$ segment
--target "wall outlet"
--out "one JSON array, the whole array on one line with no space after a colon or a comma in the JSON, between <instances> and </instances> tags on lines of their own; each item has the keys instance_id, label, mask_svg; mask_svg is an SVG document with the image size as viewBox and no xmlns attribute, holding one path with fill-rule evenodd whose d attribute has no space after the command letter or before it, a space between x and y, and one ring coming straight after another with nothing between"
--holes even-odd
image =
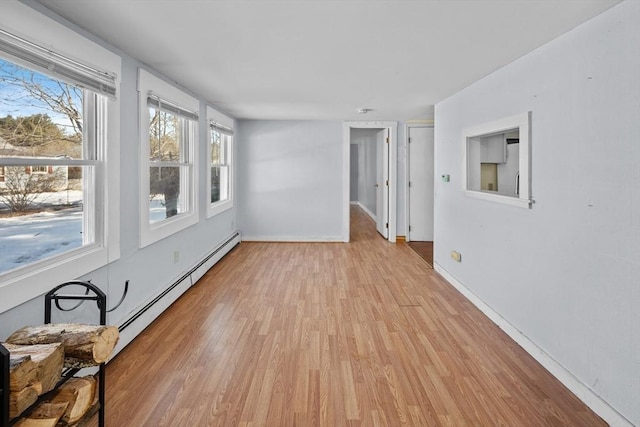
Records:
<instances>
[{"instance_id":1,"label":"wall outlet","mask_svg":"<svg viewBox=\"0 0 640 427\"><path fill-rule=\"evenodd\" d=\"M443 182L450 182L450 175L448 174L443 174L442 177L441 176Z\"/></svg>"},{"instance_id":2,"label":"wall outlet","mask_svg":"<svg viewBox=\"0 0 640 427\"><path fill-rule=\"evenodd\" d=\"M179 261L179 251L174 251L173 253L173 257L174 263L178 263Z\"/></svg>"},{"instance_id":3,"label":"wall outlet","mask_svg":"<svg viewBox=\"0 0 640 427\"><path fill-rule=\"evenodd\" d=\"M450 255L452 259L458 262L461 262L461 253L460 253L456 251L452 251Z\"/></svg>"}]
</instances>

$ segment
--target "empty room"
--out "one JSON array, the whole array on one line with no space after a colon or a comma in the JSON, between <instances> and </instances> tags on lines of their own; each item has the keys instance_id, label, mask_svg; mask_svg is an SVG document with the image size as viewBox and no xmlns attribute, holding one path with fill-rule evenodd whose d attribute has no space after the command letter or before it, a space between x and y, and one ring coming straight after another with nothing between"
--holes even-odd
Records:
<instances>
[{"instance_id":1,"label":"empty room","mask_svg":"<svg viewBox=\"0 0 640 427\"><path fill-rule=\"evenodd\" d=\"M89 426L640 426L640 0L302 0L90 0L0 0L0 427Z\"/></svg>"}]
</instances>

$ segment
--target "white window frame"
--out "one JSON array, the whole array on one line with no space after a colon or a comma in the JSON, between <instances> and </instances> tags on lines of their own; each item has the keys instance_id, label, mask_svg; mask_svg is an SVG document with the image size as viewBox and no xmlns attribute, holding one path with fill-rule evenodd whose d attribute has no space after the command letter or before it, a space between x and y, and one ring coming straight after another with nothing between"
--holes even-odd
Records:
<instances>
[{"instance_id":1,"label":"white window frame","mask_svg":"<svg viewBox=\"0 0 640 427\"><path fill-rule=\"evenodd\" d=\"M60 283L76 279L120 258L120 236L119 231L120 199L119 195L120 179L119 159L120 129L120 104L117 98L104 98L103 107L95 112L99 119L95 127L99 160L95 166L95 217L88 220L95 221L96 229L95 243L10 271L0 276L0 314L45 293ZM0 28L23 39L44 47L60 55L91 67L116 75L116 93L119 93L120 85L121 57L17 0L3 0Z\"/></svg>"},{"instance_id":2,"label":"white window frame","mask_svg":"<svg viewBox=\"0 0 640 427\"><path fill-rule=\"evenodd\" d=\"M211 157L210 128L212 123L220 125L233 131L233 126L234 122L232 118L223 114L207 105L207 154L206 158L207 182L206 186L207 190L207 212L206 217L210 218L234 207L234 159L233 155L234 149L234 135L227 136L228 145L227 146L227 153L229 165L229 195L228 199L219 201L214 203L210 203L211 185L211 165L210 161Z\"/></svg>"},{"instance_id":3,"label":"white window frame","mask_svg":"<svg viewBox=\"0 0 640 427\"><path fill-rule=\"evenodd\" d=\"M149 212L150 179L149 172L150 167L149 152L149 123L150 119L147 99L150 95L158 97L182 109L198 114L199 108L199 101L178 88L153 75L144 69L139 69L138 78L139 107L140 151L140 223L140 230L139 243L141 248L156 242L195 224L199 221L197 196L198 192L197 172L198 156L196 145L198 138L198 122L191 123L188 140L186 141L188 154L187 163L190 165L186 183L181 179L181 193L185 192L187 203L185 212L179 214L161 221L150 223Z\"/></svg>"},{"instance_id":4,"label":"white window frame","mask_svg":"<svg viewBox=\"0 0 640 427\"><path fill-rule=\"evenodd\" d=\"M462 132L462 152L461 183L463 192L469 197L529 209L534 201L531 197L531 165L530 152L531 130L531 112L528 112L465 128ZM520 190L518 197L514 197L473 190L468 188L468 140L477 137L490 134L494 134L519 128L519 167L520 177L519 186Z\"/></svg>"}]
</instances>

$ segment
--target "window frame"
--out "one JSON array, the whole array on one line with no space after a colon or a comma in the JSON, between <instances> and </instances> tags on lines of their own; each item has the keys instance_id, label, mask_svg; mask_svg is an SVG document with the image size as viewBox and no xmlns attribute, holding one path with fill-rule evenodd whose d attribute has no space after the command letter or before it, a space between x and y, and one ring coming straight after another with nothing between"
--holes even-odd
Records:
<instances>
[{"instance_id":1,"label":"window frame","mask_svg":"<svg viewBox=\"0 0 640 427\"><path fill-rule=\"evenodd\" d=\"M465 195L478 199L524 208L531 208L534 201L531 197L531 111L464 128L462 132L462 152L461 185ZM490 193L468 188L468 170L469 166L468 149L468 140L472 138L478 138L482 136L504 132L515 128L519 128L519 168L520 176L519 185L520 191L517 197Z\"/></svg>"},{"instance_id":2,"label":"window frame","mask_svg":"<svg viewBox=\"0 0 640 427\"><path fill-rule=\"evenodd\" d=\"M199 219L197 193L198 195L198 154L197 149L199 121L190 120L190 127L186 149L188 158L189 171L187 175L188 183L181 182L181 187L188 185L186 189L188 202L188 211L151 224L149 215L150 177L149 171L151 164L149 157L150 148L149 139L149 126L150 116L147 100L150 95L155 96L182 109L193 112L197 117L199 110L199 100L176 87L157 77L144 69L138 68L139 117L140 159L139 181L140 187L139 247L145 247L165 238L197 223Z\"/></svg>"},{"instance_id":3,"label":"window frame","mask_svg":"<svg viewBox=\"0 0 640 427\"><path fill-rule=\"evenodd\" d=\"M94 170L95 205L90 208L96 215L86 220L95 223L96 228L95 243L81 247L5 273L0 276L0 314L45 293L57 284L76 279L120 258L120 237L119 228L120 200L119 194L120 180L119 158L120 130L120 104L117 96L109 97L101 97L103 106L94 112L98 119L90 132L95 131L97 154ZM120 89L121 57L21 2L3 2L3 19L0 28L30 42L43 47L65 58L114 75L116 94ZM73 160L43 159L42 164L52 165ZM23 66L11 57L3 54L3 58ZM33 159L28 159L28 163L34 165Z\"/></svg>"},{"instance_id":4,"label":"window frame","mask_svg":"<svg viewBox=\"0 0 640 427\"><path fill-rule=\"evenodd\" d=\"M226 149L228 165L228 175L229 186L227 199L211 203L211 169L212 165L211 160L211 148L210 131L212 124L217 124L229 129L233 134L234 124L234 120L230 117L219 112L207 105L207 145L206 166L207 174L206 182L207 210L206 218L210 218L215 216L234 207L234 135L227 135L227 145Z\"/></svg>"}]
</instances>

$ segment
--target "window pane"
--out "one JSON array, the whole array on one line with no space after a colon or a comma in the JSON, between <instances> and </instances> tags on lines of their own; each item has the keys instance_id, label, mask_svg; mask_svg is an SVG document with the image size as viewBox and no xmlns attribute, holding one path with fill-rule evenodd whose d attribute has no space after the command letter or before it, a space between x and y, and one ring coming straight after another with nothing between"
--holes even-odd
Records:
<instances>
[{"instance_id":1,"label":"window pane","mask_svg":"<svg viewBox=\"0 0 640 427\"><path fill-rule=\"evenodd\" d=\"M211 163L211 183L211 195L210 203L214 203L227 200L229 196L229 170L227 152L228 136L222 134L212 128L210 141Z\"/></svg>"},{"instance_id":2,"label":"window pane","mask_svg":"<svg viewBox=\"0 0 640 427\"><path fill-rule=\"evenodd\" d=\"M188 212L188 201L186 192L181 187L181 183L186 182L189 171L189 165L185 166L151 166L149 171L150 175L150 190L149 219L152 224L183 213Z\"/></svg>"},{"instance_id":3,"label":"window pane","mask_svg":"<svg viewBox=\"0 0 640 427\"><path fill-rule=\"evenodd\" d=\"M83 89L0 59L0 254L0 274L49 258L94 242L93 218L89 218L87 207L94 205L86 198L95 193L93 186L94 166L64 165L64 159L82 160L86 152L84 145L95 142L83 141L83 113L85 106ZM34 162L25 165L24 158ZM18 164L15 159L21 159L24 163Z\"/></svg>"},{"instance_id":4,"label":"window pane","mask_svg":"<svg viewBox=\"0 0 640 427\"><path fill-rule=\"evenodd\" d=\"M82 134L83 124L83 94L82 89L0 59L0 90L2 94L0 104L0 157L21 157L66 158L81 159L83 154Z\"/></svg>"},{"instance_id":5,"label":"window pane","mask_svg":"<svg viewBox=\"0 0 640 427\"><path fill-rule=\"evenodd\" d=\"M0 196L0 254L0 274L68 251L91 243L92 233L83 232L86 223L84 177L90 177L93 173L93 166L70 167L64 166L47 167L52 173L38 173L26 174L24 166L4 166L5 178Z\"/></svg>"},{"instance_id":6,"label":"window pane","mask_svg":"<svg viewBox=\"0 0 640 427\"><path fill-rule=\"evenodd\" d=\"M182 153L185 151L182 147L183 141L182 133L185 119L171 113L159 110L150 106L149 111L150 115L149 132L149 145L150 149L149 158L152 161L183 161L184 157Z\"/></svg>"}]
</instances>

